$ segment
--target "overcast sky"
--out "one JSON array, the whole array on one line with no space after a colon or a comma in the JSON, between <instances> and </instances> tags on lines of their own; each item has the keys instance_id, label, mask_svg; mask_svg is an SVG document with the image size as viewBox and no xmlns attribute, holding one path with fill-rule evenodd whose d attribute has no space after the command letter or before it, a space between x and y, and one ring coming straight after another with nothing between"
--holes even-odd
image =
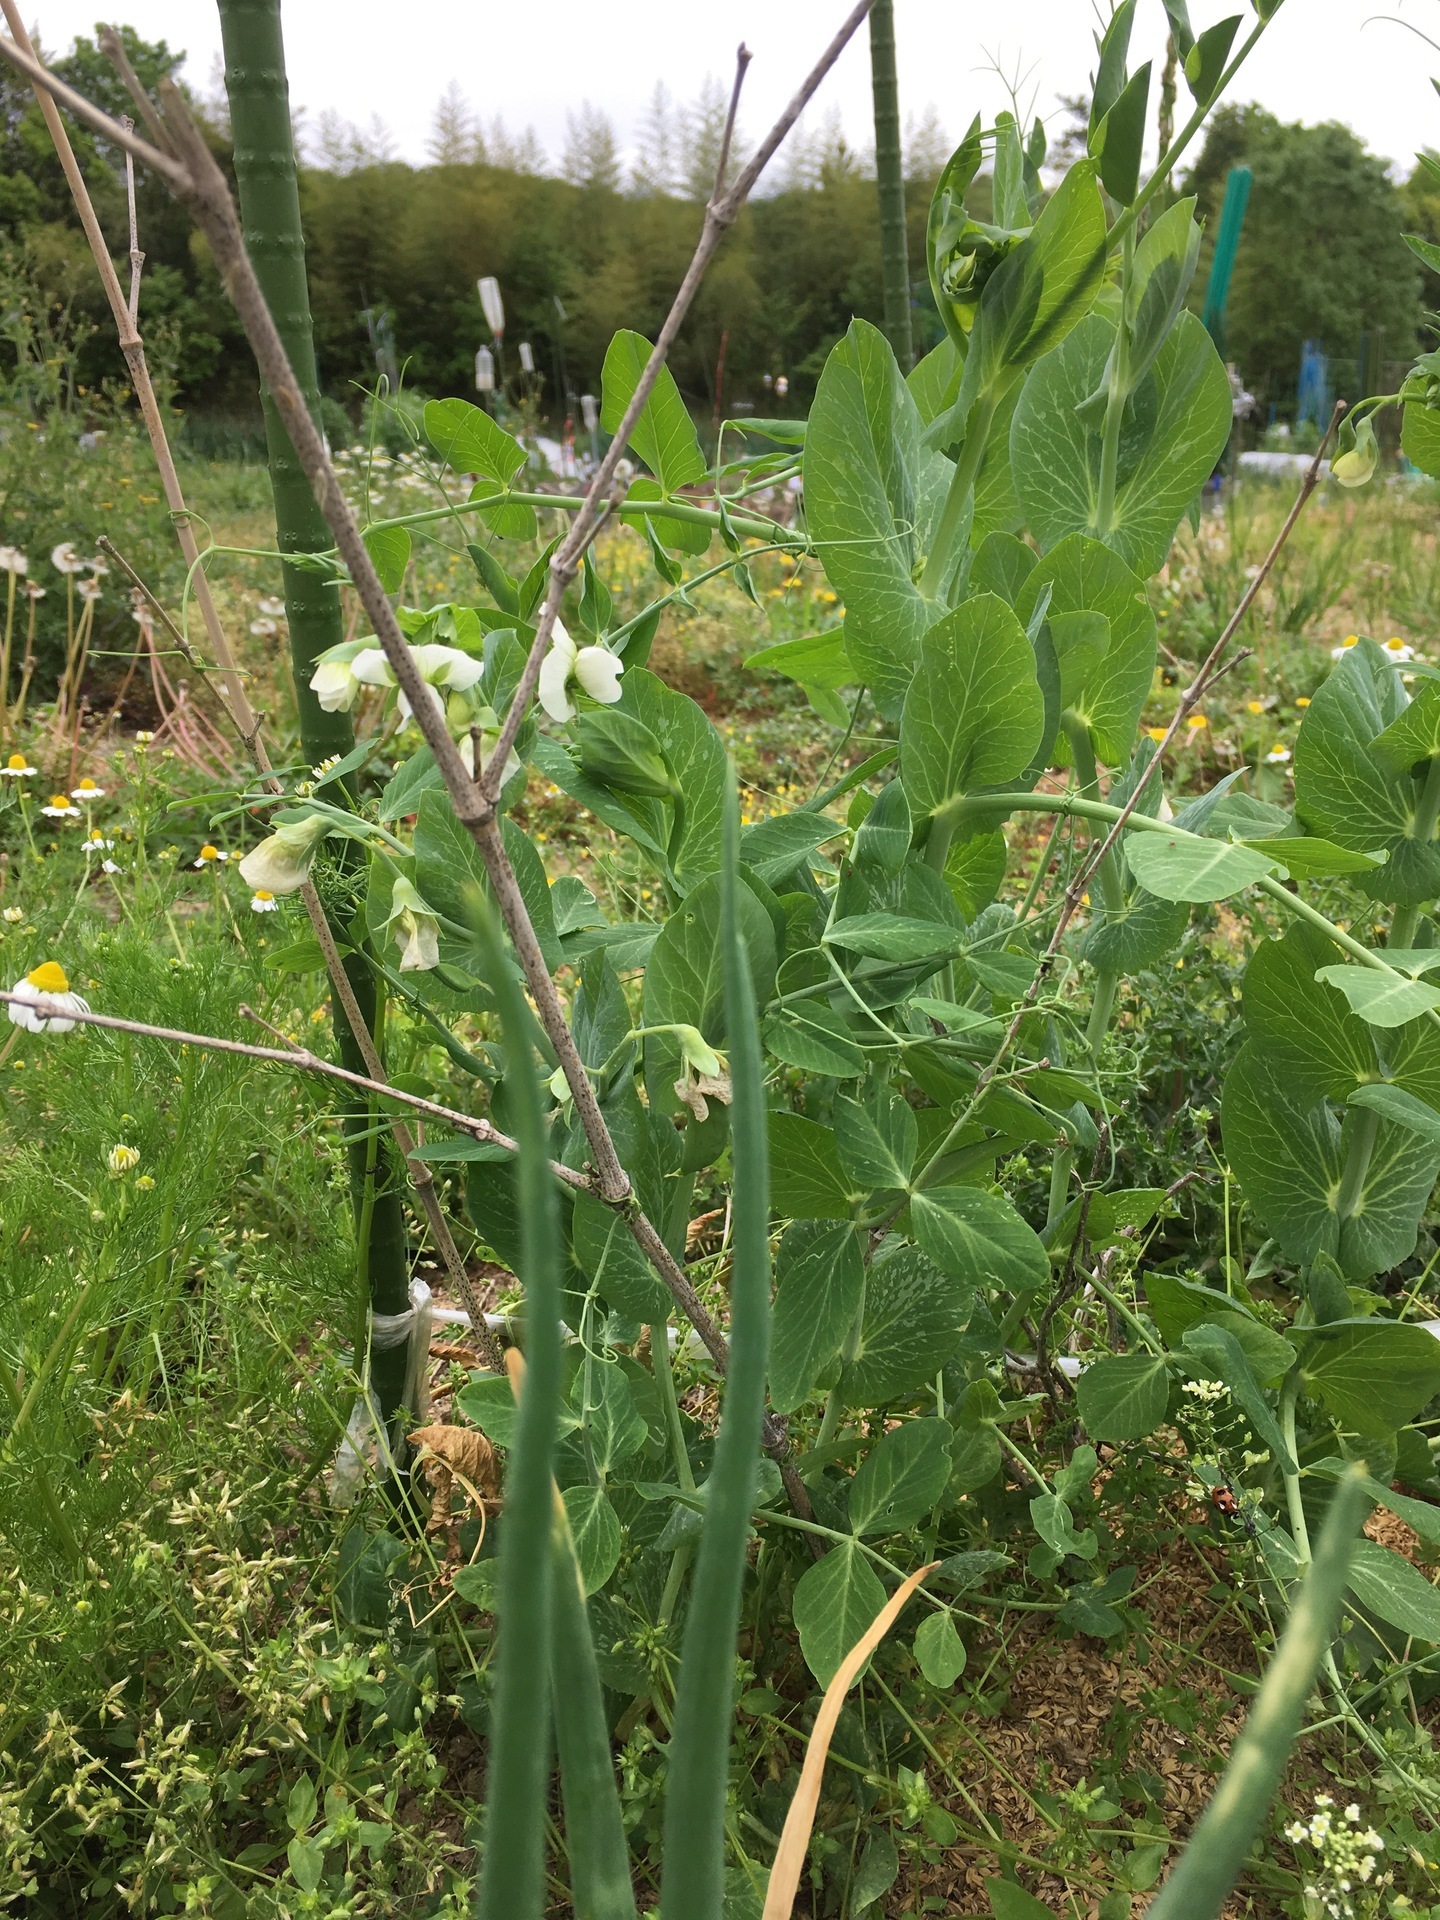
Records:
<instances>
[{"instance_id":1,"label":"overcast sky","mask_svg":"<svg viewBox=\"0 0 1440 1920\"><path fill-rule=\"evenodd\" d=\"M376 114L388 124L401 157L421 161L436 101L454 77L484 120L501 113L513 131L530 124L553 157L565 144L566 112L587 99L609 113L625 143L631 138L658 79L681 99L694 95L707 73L729 80L736 44L742 37L755 55L745 86L742 126L752 139L763 132L845 12L844 0L736 0L711 8L665 0L505 0L286 0L284 18L292 97L313 123L328 108L363 126ZM1287 0L1233 86L1231 98L1257 100L1285 119L1341 119L1404 171L1420 145L1440 146L1440 104L1428 78L1440 70L1440 57L1396 18L1440 38L1440 0ZM919 116L932 105L950 137L957 138L975 110L988 114L1006 101L994 68L1021 78L1020 98L1057 123L1056 95L1084 91L1093 59L1094 5L1082 0L896 0L902 112ZM187 76L203 94L221 42L212 0L115 0L119 19L188 53ZM869 143L867 36L862 28L829 80L821 100L834 103L856 145ZM29 0L46 49L57 50L94 26L101 0ZM1142 0L1135 44L1146 53L1163 53L1162 0ZM1197 29L1240 8L1246 0L1189 0Z\"/></svg>"}]
</instances>

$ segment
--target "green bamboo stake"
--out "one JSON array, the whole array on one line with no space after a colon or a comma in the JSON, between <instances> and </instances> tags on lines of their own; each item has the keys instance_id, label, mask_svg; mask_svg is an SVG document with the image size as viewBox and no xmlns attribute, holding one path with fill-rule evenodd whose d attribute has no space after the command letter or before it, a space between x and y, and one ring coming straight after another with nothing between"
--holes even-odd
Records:
<instances>
[{"instance_id":1,"label":"green bamboo stake","mask_svg":"<svg viewBox=\"0 0 1440 1920\"><path fill-rule=\"evenodd\" d=\"M721 879L721 941L726 1020L732 1080L733 1228L730 1347L721 1423L706 1491L706 1509L686 1628L669 1762L661 1906L662 1920L721 1920L724 1902L724 1831L733 1707L736 1634L760 1452L768 1349L770 1274L768 1165L763 1070L752 982L739 929L739 808L733 765L728 772Z\"/></svg>"},{"instance_id":2,"label":"green bamboo stake","mask_svg":"<svg viewBox=\"0 0 1440 1920\"><path fill-rule=\"evenodd\" d=\"M875 0L869 18L877 187L882 255L884 328L902 371L908 373L913 362L913 347L903 168L892 0Z\"/></svg>"},{"instance_id":3,"label":"green bamboo stake","mask_svg":"<svg viewBox=\"0 0 1440 1920\"><path fill-rule=\"evenodd\" d=\"M218 0L237 187L246 245L307 406L318 424L319 394L308 292L279 0ZM312 763L349 752L355 741L349 714L322 710L309 685L316 656L344 639L339 595L323 574L281 561L293 676L303 749ZM375 1315L398 1316L409 1307L409 1280L401 1176L387 1140L380 1146L368 1223L369 1303ZM269 393L261 388L278 548L283 555L328 552L334 541ZM368 1359L370 1383L387 1420L401 1404L408 1353L403 1346L372 1349ZM347 1108L344 1122L357 1225L365 1202L367 1118L363 1106ZM373 973L358 954L345 967L358 1005L382 1051ZM334 1023L339 1052L345 1068L364 1075L367 1065L341 1007L335 1004Z\"/></svg>"},{"instance_id":4,"label":"green bamboo stake","mask_svg":"<svg viewBox=\"0 0 1440 1920\"><path fill-rule=\"evenodd\" d=\"M1337 1485L1310 1571L1302 1585L1285 1630L1215 1794L1169 1878L1147 1910L1147 1920L1215 1920L1239 1876L1290 1756L1318 1670L1329 1649L1346 1584L1355 1536L1372 1503L1365 1489L1366 1468L1357 1464Z\"/></svg>"},{"instance_id":5,"label":"green bamboo stake","mask_svg":"<svg viewBox=\"0 0 1440 1920\"><path fill-rule=\"evenodd\" d=\"M507 1082L519 1150L518 1189L522 1235L521 1278L525 1287L526 1369L506 1481L499 1577L499 1640L493 1734L490 1742L483 1861L475 1909L477 1920L540 1920L544 1901L544 1831L550 1767L550 1705L548 1679L552 1653L554 1546L552 1531L552 1472L561 1394L560 1230L532 1049L533 1024L513 968L505 956L492 909L477 901L476 920L487 978L499 1008L509 1067ZM561 1614L562 1641L574 1657L573 1612ZM570 1792L587 1776L570 1771Z\"/></svg>"}]
</instances>

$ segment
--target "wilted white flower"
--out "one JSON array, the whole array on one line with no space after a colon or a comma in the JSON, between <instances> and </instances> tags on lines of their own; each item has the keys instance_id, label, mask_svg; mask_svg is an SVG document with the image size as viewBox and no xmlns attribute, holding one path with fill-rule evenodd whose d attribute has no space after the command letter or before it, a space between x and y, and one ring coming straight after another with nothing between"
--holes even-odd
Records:
<instances>
[{"instance_id":1,"label":"wilted white flower","mask_svg":"<svg viewBox=\"0 0 1440 1920\"><path fill-rule=\"evenodd\" d=\"M98 579L90 578L79 582L76 591L81 599L88 602L96 602L101 596L101 589Z\"/></svg>"},{"instance_id":2,"label":"wilted white flower","mask_svg":"<svg viewBox=\"0 0 1440 1920\"><path fill-rule=\"evenodd\" d=\"M267 638L274 637L277 632L275 620L262 617L251 622L249 628L250 633L258 637Z\"/></svg>"},{"instance_id":3,"label":"wilted white flower","mask_svg":"<svg viewBox=\"0 0 1440 1920\"><path fill-rule=\"evenodd\" d=\"M19 924L24 918L24 910L18 907L8 907L3 910L3 919L8 924Z\"/></svg>"},{"instance_id":4,"label":"wilted white flower","mask_svg":"<svg viewBox=\"0 0 1440 1920\"><path fill-rule=\"evenodd\" d=\"M278 826L271 836L241 860L239 869L242 877L254 890L280 896L298 891L308 877L318 846L330 830L330 823L321 815L310 815L303 819Z\"/></svg>"},{"instance_id":5,"label":"wilted white flower","mask_svg":"<svg viewBox=\"0 0 1440 1920\"><path fill-rule=\"evenodd\" d=\"M104 853L113 850L114 841L106 838L97 829L82 841L82 850L87 856L97 853Z\"/></svg>"},{"instance_id":6,"label":"wilted white flower","mask_svg":"<svg viewBox=\"0 0 1440 1920\"><path fill-rule=\"evenodd\" d=\"M24 553L17 548L9 546L0 546L0 571L15 576L22 576L28 574L28 560Z\"/></svg>"},{"instance_id":7,"label":"wilted white flower","mask_svg":"<svg viewBox=\"0 0 1440 1920\"><path fill-rule=\"evenodd\" d=\"M674 1089L678 1098L694 1115L697 1121L704 1122L708 1116L708 1101L712 1098L727 1106L732 1102L732 1085L725 1060L704 1039L696 1027L680 1024L673 1029L682 1051L682 1071Z\"/></svg>"},{"instance_id":8,"label":"wilted white flower","mask_svg":"<svg viewBox=\"0 0 1440 1920\"><path fill-rule=\"evenodd\" d=\"M124 1143L117 1143L107 1152L106 1163L111 1176L118 1178L132 1170L138 1165L141 1157L137 1148Z\"/></svg>"},{"instance_id":9,"label":"wilted white flower","mask_svg":"<svg viewBox=\"0 0 1440 1920\"><path fill-rule=\"evenodd\" d=\"M542 707L557 721L565 722L573 718L577 710L569 694L572 681L599 704L613 704L621 698L620 682L624 664L607 648L595 645L578 647L557 617L554 625L550 648L540 668L538 695Z\"/></svg>"},{"instance_id":10,"label":"wilted white flower","mask_svg":"<svg viewBox=\"0 0 1440 1920\"><path fill-rule=\"evenodd\" d=\"M25 755L19 752L15 752L10 755L6 764L0 771L0 777L18 780L35 776L38 770L29 764Z\"/></svg>"},{"instance_id":11,"label":"wilted white flower","mask_svg":"<svg viewBox=\"0 0 1440 1920\"><path fill-rule=\"evenodd\" d=\"M65 575L77 575L86 571L90 564L77 554L73 542L64 542L52 549L50 556L51 564L56 570Z\"/></svg>"},{"instance_id":12,"label":"wilted white flower","mask_svg":"<svg viewBox=\"0 0 1440 1920\"><path fill-rule=\"evenodd\" d=\"M11 991L17 998L8 1003L9 1018L16 1025L34 1033L71 1031L77 1023L74 1019L64 1017L66 1013L84 1013L89 1011L88 1001L70 991L68 979L59 962L45 961L15 983ZM58 1010L42 1015L36 1011L36 1002L47 1002Z\"/></svg>"}]
</instances>

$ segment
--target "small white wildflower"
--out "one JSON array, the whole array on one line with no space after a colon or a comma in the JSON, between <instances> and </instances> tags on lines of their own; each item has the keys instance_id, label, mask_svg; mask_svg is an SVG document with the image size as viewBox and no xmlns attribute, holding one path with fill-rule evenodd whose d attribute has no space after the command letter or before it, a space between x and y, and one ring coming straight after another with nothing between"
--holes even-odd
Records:
<instances>
[{"instance_id":1,"label":"small white wildflower","mask_svg":"<svg viewBox=\"0 0 1440 1920\"><path fill-rule=\"evenodd\" d=\"M17 780L35 777L38 770L28 763L27 756L19 752L14 752L8 758L6 765L0 769L0 777Z\"/></svg>"},{"instance_id":2,"label":"small white wildflower","mask_svg":"<svg viewBox=\"0 0 1440 1920\"><path fill-rule=\"evenodd\" d=\"M13 985L11 992L17 997L8 1003L9 1019L16 1025L34 1033L71 1031L77 1023L64 1014L89 1012L88 1002L70 991L68 978L59 963L46 960ZM45 1002L58 1011L41 1014L34 1010L38 1002Z\"/></svg>"},{"instance_id":3,"label":"small white wildflower","mask_svg":"<svg viewBox=\"0 0 1440 1920\"><path fill-rule=\"evenodd\" d=\"M274 894L264 889L256 889L250 903L251 911L257 913L268 913L278 911L278 903Z\"/></svg>"},{"instance_id":4,"label":"small white wildflower","mask_svg":"<svg viewBox=\"0 0 1440 1920\"><path fill-rule=\"evenodd\" d=\"M111 1176L117 1178L134 1169L139 1163L141 1157L137 1148L124 1143L118 1143L111 1147L105 1159Z\"/></svg>"}]
</instances>

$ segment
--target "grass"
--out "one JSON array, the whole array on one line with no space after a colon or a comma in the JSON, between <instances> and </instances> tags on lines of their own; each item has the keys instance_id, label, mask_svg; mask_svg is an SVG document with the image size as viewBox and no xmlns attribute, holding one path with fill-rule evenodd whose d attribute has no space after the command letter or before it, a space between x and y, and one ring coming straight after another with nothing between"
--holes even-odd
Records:
<instances>
[{"instance_id":1,"label":"grass","mask_svg":"<svg viewBox=\"0 0 1440 1920\"><path fill-rule=\"evenodd\" d=\"M440 1534L397 1541L372 1493L348 1516L327 1506L324 1479L355 1394L348 1350L359 1321L343 1158L325 1087L268 1067L97 1030L37 1036L8 1028L0 1084L0 1350L24 1415L6 1418L0 1456L0 1902L17 1913L460 1914L468 1909L488 1695L487 1542L468 1508L457 1546L476 1565L457 1581ZM1000 1860L1063 1912L1129 1913L1209 1791L1269 1632L1251 1542L1205 1503L1185 1464L1199 1431L1107 1460L1090 1513L1132 1569L1118 1647L1083 1637L1030 1599L1020 1568L970 1614L965 1676L949 1694L925 1686L906 1638L888 1643L840 1726L812 1852L817 1916L883 1833L897 1868L876 1912L977 1911ZM276 965L304 932L298 908L256 915L230 861L194 865L206 841L237 854L258 829L215 795L215 749L196 755L143 676L108 735L84 734L78 756L51 729L44 673L23 745L38 770L23 820L16 780L0 796L0 968L7 984L50 957L97 1007L199 1032L253 1038L242 1003L294 1038L325 1020L323 975ZM1180 753L1179 786L1195 791L1245 763L1257 791L1284 800L1299 717L1339 645L1357 630L1427 650L1437 562L1431 497L1395 488L1314 503L1242 636L1252 654L1222 681ZM1108 1064L1136 1086L1118 1183L1161 1184L1176 1164L1194 1171L1159 1253L1177 1267L1224 1286L1244 1274L1244 1226L1218 1160L1217 1099L1249 924L1223 910L1196 914L1170 965L1127 983ZM831 625L839 612L817 567L754 562L757 604L726 582L665 614L652 664L709 710L736 757L747 819L817 789L842 740L787 681L760 682L741 663L757 646ZM787 1622L794 1565L762 1527L747 1606L734 1774L734 1851L780 1831L814 1701ZM1165 655L1145 721L1159 727L1273 538L1289 493L1254 485L1183 533L1157 597ZM213 575L283 761L294 729L274 614L261 476L192 461L184 480L223 554ZM1391 1912L1440 1912L1429 1838L1369 1758L1331 1732L1309 1743L1288 1782L1291 1807L1322 1789L1362 1801L1387 1838ZM117 428L71 496L24 534L38 572L52 535L89 547L104 528L177 610L182 584L162 516L120 513L136 450ZM617 916L658 913L654 877L562 795L536 779L517 817L560 871L578 872ZM656 1523L629 1513L636 1580L596 1606L620 1663L643 1666L664 1709L677 1641L646 1587ZM618 1734L623 1803L646 1906L663 1813L663 1763L643 1714L625 1713ZM1302 1915L1310 1855L1283 1839L1280 1808L1234 1914ZM412 1089L470 1105L474 1087L413 1010L398 1013L393 1068ZM407 599L474 598L473 570L453 525L418 546ZM1434 1775L1432 1677L1396 1681L1387 1737ZM617 530L601 563L623 618L658 592L642 537ZM684 1434L702 1462L713 1430L713 1379L685 1353L677 1366ZM973 1501L974 1546L1005 1546L1025 1491L1000 1481ZM81 772L105 791L85 817L50 822L35 807ZM385 467L376 514L424 501L425 471L405 460ZM692 1271L723 1312L722 1259L702 1230ZM461 1245L481 1278L505 1284L448 1195ZM121 647L93 666L94 711L124 671ZM120 632L129 612L110 578L96 632ZM438 1396L469 1369L458 1341L437 1362ZM48 593L46 661L63 645L63 594ZM94 827L114 843L108 877L80 843ZM863 708L843 756L858 760L878 729ZM1065 1436L1033 1419L1024 1444L1045 1457ZM563 1852L551 1858L556 1913L565 1911ZM470 1046L494 1037L478 1015L459 1028ZM108 1158L123 1143L139 1160L113 1173Z\"/></svg>"}]
</instances>

